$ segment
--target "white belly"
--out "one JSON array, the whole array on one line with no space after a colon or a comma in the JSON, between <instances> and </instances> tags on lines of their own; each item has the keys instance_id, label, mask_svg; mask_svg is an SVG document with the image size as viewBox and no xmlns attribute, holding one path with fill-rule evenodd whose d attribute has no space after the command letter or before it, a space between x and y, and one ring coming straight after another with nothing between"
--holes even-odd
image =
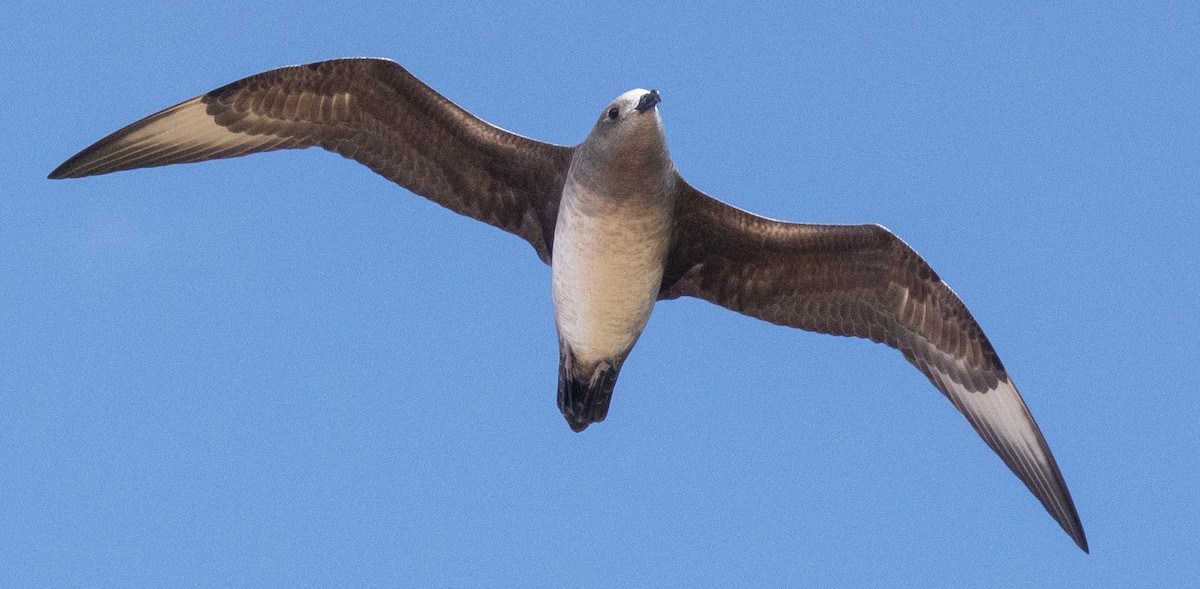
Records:
<instances>
[{"instance_id":1,"label":"white belly","mask_svg":"<svg viewBox=\"0 0 1200 589\"><path fill-rule=\"evenodd\" d=\"M669 219L665 211L645 210L636 211L581 205L579 195L568 192L564 196L556 227L552 265L553 300L559 335L570 348L577 361L584 363L609 359L629 349L645 327L657 298L662 277L665 254L669 243Z\"/></svg>"}]
</instances>

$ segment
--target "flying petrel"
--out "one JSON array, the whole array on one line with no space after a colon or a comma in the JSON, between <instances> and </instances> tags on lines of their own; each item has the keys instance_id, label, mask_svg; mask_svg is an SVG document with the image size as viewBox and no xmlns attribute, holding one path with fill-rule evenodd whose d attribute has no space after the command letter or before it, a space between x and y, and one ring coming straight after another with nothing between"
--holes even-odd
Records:
<instances>
[{"instance_id":1,"label":"flying petrel","mask_svg":"<svg viewBox=\"0 0 1200 589\"><path fill-rule=\"evenodd\" d=\"M967 420L1085 552L1088 545L1072 499L1048 445L993 348L965 305L914 250L881 225L801 225L767 219L727 205L690 186L678 173L667 148L655 90L631 89L604 108L584 142L572 148L518 136L478 119L419 81L397 63L383 59L341 59L272 70L240 80L135 122L78 153L49 174L55 179L317 146L355 160L396 183L447 208L521 236L552 269L552 292L560 346L558 405L573 431L605 419L620 367L643 330L657 301L690 295L777 324L830 334L868 338L899 350L966 416Z\"/></svg>"}]
</instances>

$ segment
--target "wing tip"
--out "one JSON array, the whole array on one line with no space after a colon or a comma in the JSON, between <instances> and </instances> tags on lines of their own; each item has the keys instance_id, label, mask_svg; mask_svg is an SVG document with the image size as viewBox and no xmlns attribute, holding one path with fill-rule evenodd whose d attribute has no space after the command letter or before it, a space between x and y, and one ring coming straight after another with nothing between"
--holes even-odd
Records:
<instances>
[{"instance_id":1,"label":"wing tip","mask_svg":"<svg viewBox=\"0 0 1200 589\"><path fill-rule=\"evenodd\" d=\"M86 176L88 174L82 174L78 173L78 166L74 165L71 159L61 164L48 174L47 179L53 180L75 178Z\"/></svg>"},{"instance_id":2,"label":"wing tip","mask_svg":"<svg viewBox=\"0 0 1200 589\"><path fill-rule=\"evenodd\" d=\"M1049 459L1049 465L1057 482L1053 493L1059 497L1058 509L1052 509L1048 501L1042 501L1043 505L1077 546L1086 554L1090 553L1090 547L1077 508L1060 470L1047 445L1045 445L1045 450ZM1034 494L1041 500L1041 496L1036 492Z\"/></svg>"},{"instance_id":3,"label":"wing tip","mask_svg":"<svg viewBox=\"0 0 1200 589\"><path fill-rule=\"evenodd\" d=\"M1090 554L1089 544L1081 523L1076 513L1072 510L1073 519L1066 522L1060 522L1064 530L1072 539L1079 548L1086 554Z\"/></svg>"},{"instance_id":4,"label":"wing tip","mask_svg":"<svg viewBox=\"0 0 1200 589\"><path fill-rule=\"evenodd\" d=\"M208 95L201 95L154 113L121 128L80 151L62 163L47 176L48 179L65 179L101 175L119 171L162 164L149 164L128 158L128 154L121 155L121 150L131 147L131 136L180 112L184 112L199 104L203 104L203 99Z\"/></svg>"},{"instance_id":5,"label":"wing tip","mask_svg":"<svg viewBox=\"0 0 1200 589\"><path fill-rule=\"evenodd\" d=\"M48 174L47 179L53 180L79 178L110 173L122 169L118 166L110 166L96 165L96 152L102 147L101 142L86 149L65 161Z\"/></svg>"},{"instance_id":6,"label":"wing tip","mask_svg":"<svg viewBox=\"0 0 1200 589\"><path fill-rule=\"evenodd\" d=\"M131 126L113 133L79 152L65 161L52 171L46 178L54 180L59 179L79 178L110 173L122 169L119 165L104 165L104 157L117 141L125 137Z\"/></svg>"}]
</instances>

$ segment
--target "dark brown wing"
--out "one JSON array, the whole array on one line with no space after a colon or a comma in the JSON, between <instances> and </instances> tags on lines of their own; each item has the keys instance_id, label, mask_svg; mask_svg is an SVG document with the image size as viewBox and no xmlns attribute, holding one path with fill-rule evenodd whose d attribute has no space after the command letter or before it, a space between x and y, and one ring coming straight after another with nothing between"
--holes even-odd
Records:
<instances>
[{"instance_id":1,"label":"dark brown wing","mask_svg":"<svg viewBox=\"0 0 1200 589\"><path fill-rule=\"evenodd\" d=\"M839 226L784 223L759 217L720 202L692 188L680 179L676 236L669 258L660 299L694 296L747 315L778 324L829 334L867 338L900 350L963 413L977 432L1017 475L1085 552L1088 545L1075 506L1052 454L1039 429L988 340L963 303L915 251L889 231L878 225Z\"/></svg>"},{"instance_id":2,"label":"dark brown wing","mask_svg":"<svg viewBox=\"0 0 1200 589\"><path fill-rule=\"evenodd\" d=\"M138 168L232 157L280 149L320 147L355 160L404 187L457 212L498 227L528 240L548 264L558 204L573 148L539 142L507 132L478 119L429 88L393 61L382 59L341 59L273 70L245 78L155 114L115 132L66 161L50 174L50 178L80 177Z\"/></svg>"}]
</instances>

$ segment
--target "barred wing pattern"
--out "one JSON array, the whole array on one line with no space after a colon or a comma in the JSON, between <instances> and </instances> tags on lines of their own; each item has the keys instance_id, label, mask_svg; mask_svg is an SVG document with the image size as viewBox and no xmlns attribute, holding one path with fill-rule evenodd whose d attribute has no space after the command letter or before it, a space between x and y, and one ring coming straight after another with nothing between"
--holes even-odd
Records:
<instances>
[{"instance_id":1,"label":"barred wing pattern","mask_svg":"<svg viewBox=\"0 0 1200 589\"><path fill-rule=\"evenodd\" d=\"M750 214L713 199L678 179L677 227L660 298L697 297L747 315L782 325L829 334L867 338L899 350L912 363L959 409L982 438L998 454L1085 552L1088 546L1075 506L1047 443L986 336L962 302L915 251L889 231L878 225L840 226L784 223Z\"/></svg>"},{"instance_id":2,"label":"barred wing pattern","mask_svg":"<svg viewBox=\"0 0 1200 589\"><path fill-rule=\"evenodd\" d=\"M138 168L233 157L281 149L320 147L358 161L394 182L445 207L520 236L531 243L542 260L549 263L559 199L573 148L540 142L505 131L471 115L418 80L397 63L384 59L339 59L273 70L239 80L133 123L80 152L50 173L50 178L82 177Z\"/></svg>"}]
</instances>

